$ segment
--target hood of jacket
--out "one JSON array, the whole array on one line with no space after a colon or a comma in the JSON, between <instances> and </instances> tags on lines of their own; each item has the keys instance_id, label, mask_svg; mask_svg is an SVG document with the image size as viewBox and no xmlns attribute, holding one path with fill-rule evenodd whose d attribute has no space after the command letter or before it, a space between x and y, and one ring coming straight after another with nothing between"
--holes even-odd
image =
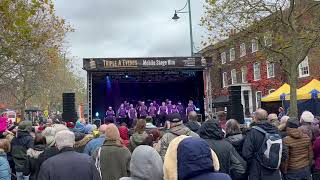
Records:
<instances>
[{"instance_id":1,"label":"hood of jacket","mask_svg":"<svg viewBox=\"0 0 320 180\"><path fill-rule=\"evenodd\" d=\"M193 177L197 176L203 173L218 171L220 168L220 166L218 158L214 151L212 151L207 143L203 139L199 138L195 138L188 136L182 135L172 140L168 147L167 152L165 155L163 168L164 172L164 180L168 180L189 179Z\"/></svg>"},{"instance_id":2,"label":"hood of jacket","mask_svg":"<svg viewBox=\"0 0 320 180\"><path fill-rule=\"evenodd\" d=\"M199 134L201 138L206 139L211 139L220 140L224 138L224 134L217 121L213 120L209 120L205 122L204 122L200 128L199 130Z\"/></svg>"},{"instance_id":3,"label":"hood of jacket","mask_svg":"<svg viewBox=\"0 0 320 180\"><path fill-rule=\"evenodd\" d=\"M190 136L190 135L192 131L187 127L183 124L180 124L180 125L173 127L170 129L170 132L178 136L182 135L186 135Z\"/></svg>"},{"instance_id":4,"label":"hood of jacket","mask_svg":"<svg viewBox=\"0 0 320 180\"><path fill-rule=\"evenodd\" d=\"M132 154L130 164L130 170L132 179L136 179L143 180L147 179L150 180L162 180L163 178L163 164L162 159L155 149L149 146L143 145L141 145L136 148Z\"/></svg>"},{"instance_id":5,"label":"hood of jacket","mask_svg":"<svg viewBox=\"0 0 320 180\"><path fill-rule=\"evenodd\" d=\"M83 138L80 140L75 142L75 143L74 147L77 148L84 146L91 140L94 138L93 135L89 134L87 135L85 135L84 138Z\"/></svg>"},{"instance_id":6,"label":"hood of jacket","mask_svg":"<svg viewBox=\"0 0 320 180\"><path fill-rule=\"evenodd\" d=\"M286 128L287 136L289 136L295 139L299 139L303 137L303 135L302 131L297 128L287 128L289 127Z\"/></svg>"},{"instance_id":7,"label":"hood of jacket","mask_svg":"<svg viewBox=\"0 0 320 180\"><path fill-rule=\"evenodd\" d=\"M38 145L34 146L34 148L29 148L27 151L27 155L30 157L37 159L42 152L44 151L45 147L45 145Z\"/></svg>"},{"instance_id":8,"label":"hood of jacket","mask_svg":"<svg viewBox=\"0 0 320 180\"><path fill-rule=\"evenodd\" d=\"M242 142L240 141L244 140L244 135L242 135L241 133L239 134L230 135L225 138L229 139L227 140L233 144L233 143Z\"/></svg>"},{"instance_id":9,"label":"hood of jacket","mask_svg":"<svg viewBox=\"0 0 320 180\"><path fill-rule=\"evenodd\" d=\"M145 132L141 133L143 134L135 133L133 134L130 139L131 139L132 142L134 142L134 144L138 145L142 143L148 136L149 135Z\"/></svg>"}]
</instances>

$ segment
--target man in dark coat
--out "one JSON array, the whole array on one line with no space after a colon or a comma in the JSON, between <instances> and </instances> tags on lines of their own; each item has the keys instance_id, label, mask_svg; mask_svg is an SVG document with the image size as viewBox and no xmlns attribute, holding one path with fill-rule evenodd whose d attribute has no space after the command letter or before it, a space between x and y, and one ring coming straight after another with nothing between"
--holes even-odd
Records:
<instances>
[{"instance_id":1,"label":"man in dark coat","mask_svg":"<svg viewBox=\"0 0 320 180\"><path fill-rule=\"evenodd\" d=\"M74 133L68 130L64 130L59 132L55 136L55 141L56 145L60 152L59 154L46 160L41 166L38 177L38 179L45 180L101 180L100 175L94 163L93 159L89 156L85 154L74 151L73 147L75 143L75 137Z\"/></svg>"},{"instance_id":2,"label":"man in dark coat","mask_svg":"<svg viewBox=\"0 0 320 180\"><path fill-rule=\"evenodd\" d=\"M33 147L34 143L33 139L30 133L32 129L32 122L30 121L23 121L19 123L18 129L17 136L12 139L11 144L11 154L15 165L15 169L17 177L17 179L24 179L24 178L28 179L28 177L23 175L24 169L24 165L27 159L27 151L28 149Z\"/></svg>"},{"instance_id":3,"label":"man in dark coat","mask_svg":"<svg viewBox=\"0 0 320 180\"><path fill-rule=\"evenodd\" d=\"M249 179L260 180L279 180L281 179L279 169L274 170L265 168L261 165L257 159L256 155L259 151L264 142L265 135L257 130L255 129L250 129L247 133L245 141L244 141L242 153L243 158L247 161L248 165L249 175ZM267 118L268 114L265 110L261 109L258 109L255 113L253 125L261 128L267 132L268 133L275 133L273 134L279 133L278 128L273 125L267 121Z\"/></svg>"},{"instance_id":4,"label":"man in dark coat","mask_svg":"<svg viewBox=\"0 0 320 180\"><path fill-rule=\"evenodd\" d=\"M199 133L200 137L204 139L209 144L211 149L217 154L219 160L220 166L220 172L228 174L233 178L231 179L246 179L245 175L246 171L246 163L231 144L227 141L224 138L224 134L217 121L213 120L209 120L205 122L204 122L199 130Z\"/></svg>"},{"instance_id":5,"label":"man in dark coat","mask_svg":"<svg viewBox=\"0 0 320 180\"><path fill-rule=\"evenodd\" d=\"M198 121L198 117L196 112L195 111L191 111L188 116L188 122L186 124L187 127L194 132L197 133L201 126L201 125Z\"/></svg>"}]
</instances>

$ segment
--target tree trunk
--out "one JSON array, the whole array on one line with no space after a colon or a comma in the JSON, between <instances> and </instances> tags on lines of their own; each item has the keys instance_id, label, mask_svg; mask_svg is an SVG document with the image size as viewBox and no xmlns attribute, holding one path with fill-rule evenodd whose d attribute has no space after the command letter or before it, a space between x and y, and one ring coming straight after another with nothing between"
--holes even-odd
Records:
<instances>
[{"instance_id":1,"label":"tree trunk","mask_svg":"<svg viewBox=\"0 0 320 180\"><path fill-rule=\"evenodd\" d=\"M20 106L21 120L22 122L24 120L25 116L26 102L26 100L22 100Z\"/></svg>"},{"instance_id":2,"label":"tree trunk","mask_svg":"<svg viewBox=\"0 0 320 180\"><path fill-rule=\"evenodd\" d=\"M297 88L298 74L298 70L293 64L290 69L289 79L290 89L290 99L289 116L292 117L298 117L298 113L297 98Z\"/></svg>"}]
</instances>

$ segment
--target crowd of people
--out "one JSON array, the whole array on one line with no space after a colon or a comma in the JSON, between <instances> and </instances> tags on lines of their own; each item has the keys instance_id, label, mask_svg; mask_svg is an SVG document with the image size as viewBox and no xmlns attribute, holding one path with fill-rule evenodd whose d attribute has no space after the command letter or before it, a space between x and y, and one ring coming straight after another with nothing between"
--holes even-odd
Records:
<instances>
[{"instance_id":1,"label":"crowd of people","mask_svg":"<svg viewBox=\"0 0 320 180\"><path fill-rule=\"evenodd\" d=\"M240 125L236 119L227 119L226 112L218 112L216 118L208 119L203 122L199 120L196 111L190 111L185 122L178 111L168 115L166 126L162 128L155 125L152 116L148 116L137 119L134 128L129 128L125 122L118 124L107 122L98 127L81 119L75 123L49 119L39 124L34 124L30 121L22 121L18 125L7 127L6 122L6 117L0 117L0 129L1 133L0 146L0 179L7 180L13 179L24 180L150 180L262 180L320 180L320 132L318 119L310 112L306 111L302 113L300 119L283 115L269 114L264 109L257 109L253 116L253 121L249 127Z\"/></svg>"},{"instance_id":2,"label":"crowd of people","mask_svg":"<svg viewBox=\"0 0 320 180\"><path fill-rule=\"evenodd\" d=\"M153 123L159 126L164 126L166 121L172 113L179 113L182 118L186 119L187 115L192 111L196 111L196 106L194 105L192 100L189 100L188 104L186 107L179 101L175 105L171 100L167 99L167 100L163 102L159 105L157 101L153 101L148 105L143 101L138 101L136 105L128 103L128 101L124 101L120 106L116 112L115 111L112 106L109 106L105 113L105 116L102 123L110 122L114 122L118 124L125 123L127 124L129 128L133 127L137 118L145 118L149 116L153 118Z\"/></svg>"}]
</instances>

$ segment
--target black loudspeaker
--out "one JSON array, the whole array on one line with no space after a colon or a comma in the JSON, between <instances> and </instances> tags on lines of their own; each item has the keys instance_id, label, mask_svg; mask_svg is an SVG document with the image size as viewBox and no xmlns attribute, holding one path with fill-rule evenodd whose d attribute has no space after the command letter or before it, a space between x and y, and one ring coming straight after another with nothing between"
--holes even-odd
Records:
<instances>
[{"instance_id":1,"label":"black loudspeaker","mask_svg":"<svg viewBox=\"0 0 320 180\"><path fill-rule=\"evenodd\" d=\"M63 121L68 122L76 122L77 119L77 115L75 107L75 93L63 93L63 110L62 117Z\"/></svg>"},{"instance_id":2,"label":"black loudspeaker","mask_svg":"<svg viewBox=\"0 0 320 180\"><path fill-rule=\"evenodd\" d=\"M229 96L230 106L229 106L227 114L228 114L228 118L234 119L238 121L241 124L245 123L244 122L243 107L241 103L241 86L230 86L228 90L229 90Z\"/></svg>"}]
</instances>

